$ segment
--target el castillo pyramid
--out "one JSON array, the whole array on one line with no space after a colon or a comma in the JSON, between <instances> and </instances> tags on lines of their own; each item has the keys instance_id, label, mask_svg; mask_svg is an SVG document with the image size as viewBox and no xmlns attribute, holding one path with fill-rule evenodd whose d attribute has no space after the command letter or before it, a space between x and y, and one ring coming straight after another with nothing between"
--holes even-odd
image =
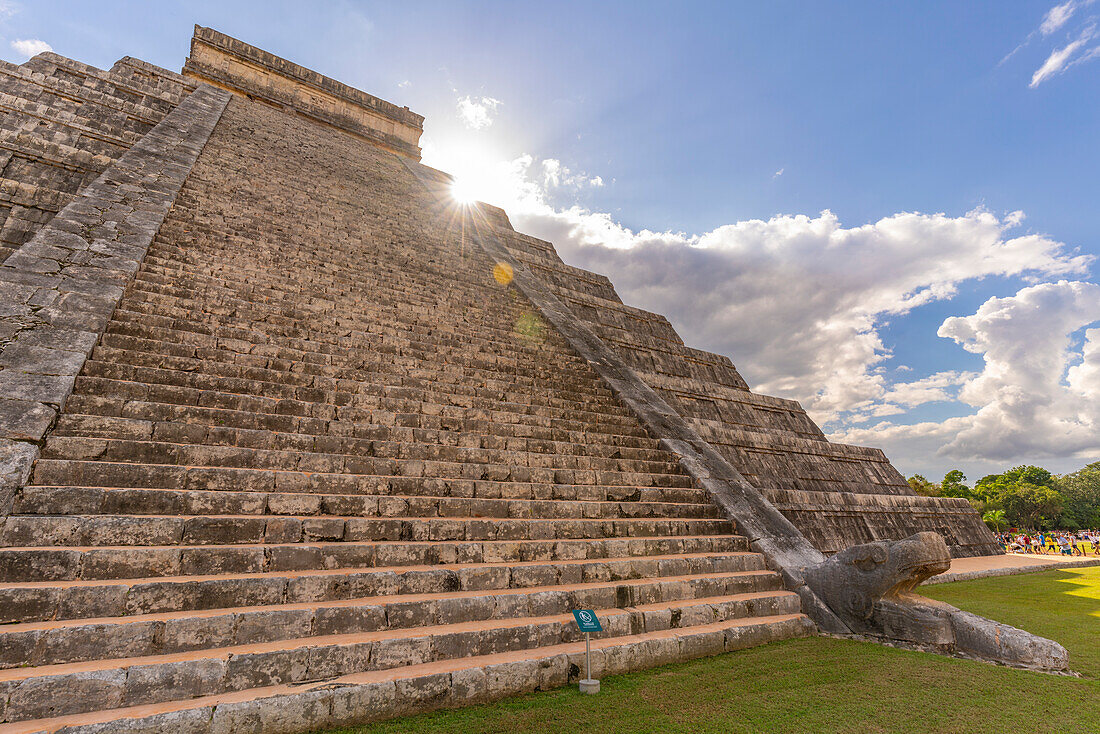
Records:
<instances>
[{"instance_id":1,"label":"el castillo pyramid","mask_svg":"<svg viewBox=\"0 0 1100 734\"><path fill-rule=\"evenodd\" d=\"M855 544L935 530L957 556L999 553L993 537L964 500L917 497L880 450L830 443L797 402L753 393L728 358L686 347L665 318L622 303L606 277L564 264L550 243L516 232L502 209L453 202L447 175L419 164L423 117L205 27L197 27L182 75L127 57L105 71L47 52L19 66L0 62L0 346L0 732L301 732L564 685L577 679L584 646L570 610L597 609L606 630L592 644L600 674L633 670L815 632L817 616L792 582L790 549L828 556Z\"/></svg>"}]
</instances>

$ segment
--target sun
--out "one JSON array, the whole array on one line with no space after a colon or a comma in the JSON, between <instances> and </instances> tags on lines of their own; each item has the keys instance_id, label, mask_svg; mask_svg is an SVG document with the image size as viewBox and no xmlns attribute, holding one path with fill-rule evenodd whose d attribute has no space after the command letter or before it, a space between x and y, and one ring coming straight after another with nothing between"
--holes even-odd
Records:
<instances>
[{"instance_id":1,"label":"sun","mask_svg":"<svg viewBox=\"0 0 1100 734\"><path fill-rule=\"evenodd\" d=\"M454 200L459 203L465 205L473 204L477 199L476 187L469 177L456 177L451 186L451 195Z\"/></svg>"}]
</instances>

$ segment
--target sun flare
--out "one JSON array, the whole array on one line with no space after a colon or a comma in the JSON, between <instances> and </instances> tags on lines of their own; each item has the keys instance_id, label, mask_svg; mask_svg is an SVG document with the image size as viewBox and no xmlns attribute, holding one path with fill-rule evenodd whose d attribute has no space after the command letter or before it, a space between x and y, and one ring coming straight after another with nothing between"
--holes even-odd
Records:
<instances>
[{"instance_id":1,"label":"sun flare","mask_svg":"<svg viewBox=\"0 0 1100 734\"><path fill-rule=\"evenodd\" d=\"M454 200L461 204L468 205L473 203L478 199L477 188L474 182L468 177L458 177L453 182L451 186L451 195Z\"/></svg>"}]
</instances>

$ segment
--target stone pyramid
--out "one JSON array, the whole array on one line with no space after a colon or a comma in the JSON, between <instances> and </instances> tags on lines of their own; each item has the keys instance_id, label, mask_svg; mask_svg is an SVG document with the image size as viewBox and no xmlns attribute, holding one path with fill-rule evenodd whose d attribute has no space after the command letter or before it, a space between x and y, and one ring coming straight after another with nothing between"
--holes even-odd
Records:
<instances>
[{"instance_id":1,"label":"stone pyramid","mask_svg":"<svg viewBox=\"0 0 1100 734\"><path fill-rule=\"evenodd\" d=\"M601 676L813 633L815 626L756 517L829 554L859 542L937 530L958 555L997 552L993 538L964 501L916 497L880 451L830 443L796 402L752 393L727 358L686 347L665 318L621 303L608 279L564 264L551 244L513 231L505 212L486 205L462 207L449 200L447 176L417 163L423 117L209 29L197 28L182 76L127 57L105 72L47 52L20 66L0 62L0 278L3 282L0 372L0 732L301 732L564 685L577 678L584 646L570 610L596 608L607 631L594 642L594 666ZM714 483L743 488L737 508Z\"/></svg>"}]
</instances>

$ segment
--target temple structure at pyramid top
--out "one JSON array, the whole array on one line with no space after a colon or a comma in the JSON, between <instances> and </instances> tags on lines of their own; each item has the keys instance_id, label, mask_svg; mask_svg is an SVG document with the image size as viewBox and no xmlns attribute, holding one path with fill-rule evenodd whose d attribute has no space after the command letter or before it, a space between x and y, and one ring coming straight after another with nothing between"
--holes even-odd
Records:
<instances>
[{"instance_id":1,"label":"temple structure at pyramid top","mask_svg":"<svg viewBox=\"0 0 1100 734\"><path fill-rule=\"evenodd\" d=\"M48 52L19 65L0 62L0 724L8 731L306 732L564 685L579 676L584 646L570 610L595 609L605 631L593 643L593 674L624 672L815 632L874 635L1036 667L1065 668L1064 650L942 605L913 607L912 587L959 556L1001 552L966 500L917 497L880 450L830 443L797 402L753 393L727 357L687 347L665 317L622 302L608 278L563 263L551 243L515 231L504 210L454 201L448 175L419 164L423 117L210 29L197 27L182 75L127 56L106 71Z\"/></svg>"},{"instance_id":2,"label":"temple structure at pyramid top","mask_svg":"<svg viewBox=\"0 0 1100 734\"><path fill-rule=\"evenodd\" d=\"M424 118L405 107L400 107L212 29L196 25L191 44L191 50L182 70L185 75L248 97L287 109L361 137L388 150L419 161L422 153L418 143L423 130Z\"/></svg>"}]
</instances>

